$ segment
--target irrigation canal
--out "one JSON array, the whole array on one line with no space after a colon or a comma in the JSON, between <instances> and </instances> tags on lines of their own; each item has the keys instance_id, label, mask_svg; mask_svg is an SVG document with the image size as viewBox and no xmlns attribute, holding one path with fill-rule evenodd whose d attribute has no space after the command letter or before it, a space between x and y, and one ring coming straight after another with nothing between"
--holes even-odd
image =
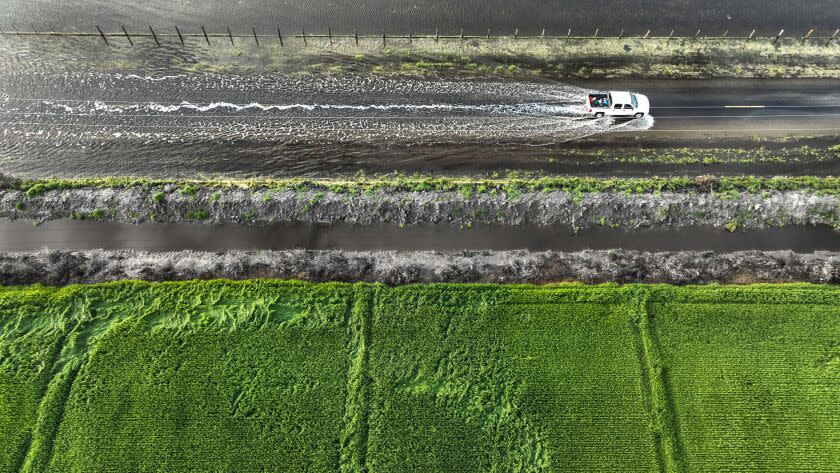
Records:
<instances>
[{"instance_id":1,"label":"irrigation canal","mask_svg":"<svg viewBox=\"0 0 840 473\"><path fill-rule=\"evenodd\" d=\"M65 220L48 222L37 226L28 221L0 221L0 251L26 251L46 248L63 249L133 249L151 251L253 249L277 250L290 249L338 249L351 251L402 250L511 250L515 249L572 251L620 248L627 250L650 251L673 251L706 250L722 252L749 250L790 250L802 253L818 251L840 251L840 233L828 227L790 227L730 232L712 228L636 229L627 230L597 227L574 232L567 226L522 226L476 225L468 229L443 224L400 227L386 224L374 225L286 223L263 226L215 225L195 223L161 224L130 224L94 221Z\"/></svg>"}]
</instances>

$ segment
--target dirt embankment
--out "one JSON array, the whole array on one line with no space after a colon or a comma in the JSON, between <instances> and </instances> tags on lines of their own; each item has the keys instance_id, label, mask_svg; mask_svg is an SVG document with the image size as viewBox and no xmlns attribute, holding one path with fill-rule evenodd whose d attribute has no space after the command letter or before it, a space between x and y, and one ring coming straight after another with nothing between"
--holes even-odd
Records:
<instances>
[{"instance_id":1,"label":"dirt embankment","mask_svg":"<svg viewBox=\"0 0 840 473\"><path fill-rule=\"evenodd\" d=\"M445 223L468 226L474 223L484 223L510 225L531 224L541 225L564 224L577 228L601 225L626 228L668 226L712 226L730 229L822 224L836 226L840 223L840 196L799 191L751 193L668 192L635 194L615 192L578 193L561 191L541 192L496 192L470 193L435 191L412 192L402 191L381 191L357 193L305 190L180 189L175 186L126 188L89 188L49 191L29 198L24 191L10 190L0 191L0 218L29 219L38 222L69 218L87 218L130 223L201 221L212 223L232 223L257 224L279 222L312 222L323 223L350 222L359 224L388 223L407 225L430 223Z\"/></svg>"},{"instance_id":2,"label":"dirt embankment","mask_svg":"<svg viewBox=\"0 0 840 473\"><path fill-rule=\"evenodd\" d=\"M281 251L231 251L214 253L186 251L163 253L93 250L87 251L43 250L23 253L0 253L0 281L7 285L40 283L51 285L103 282L130 279L157 281L222 278L238 279L255 278L290 278L311 281L382 282L390 285L427 282L545 283L571 281L588 283L619 282L671 283L678 284L776 282L807 282L840 283L840 254L826 252L799 254L787 251L768 252L754 251L727 253L699 252L673 252L653 253L619 250L572 252L485 251L471 252L359 252L301 250Z\"/></svg>"}]
</instances>

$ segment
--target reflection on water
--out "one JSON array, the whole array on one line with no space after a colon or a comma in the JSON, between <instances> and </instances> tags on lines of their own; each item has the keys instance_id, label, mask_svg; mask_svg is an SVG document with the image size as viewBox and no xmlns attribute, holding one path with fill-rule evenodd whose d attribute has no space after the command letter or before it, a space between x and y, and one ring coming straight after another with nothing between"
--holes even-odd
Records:
<instances>
[{"instance_id":1,"label":"reflection on water","mask_svg":"<svg viewBox=\"0 0 840 473\"><path fill-rule=\"evenodd\" d=\"M811 227L789 227L731 232L707 227L656 229L615 229L607 227L595 227L574 232L564 225L540 226L531 225L517 226L477 224L469 230L446 224L432 224L401 227L394 224L355 225L348 223L317 224L305 223L280 223L262 226L246 226L234 224L213 225L197 223L155 224L132 224L94 221L63 220L48 222L36 227L26 221L0 221L0 250L36 250L44 248L85 249L132 249L158 251L168 251L188 249L210 251L230 249L340 249L352 251L399 250L511 250L515 249L573 251L618 248L642 251L677 251L704 250L724 252L750 250L792 250L797 252L840 251L840 241L835 230L825 226Z\"/></svg>"}]
</instances>

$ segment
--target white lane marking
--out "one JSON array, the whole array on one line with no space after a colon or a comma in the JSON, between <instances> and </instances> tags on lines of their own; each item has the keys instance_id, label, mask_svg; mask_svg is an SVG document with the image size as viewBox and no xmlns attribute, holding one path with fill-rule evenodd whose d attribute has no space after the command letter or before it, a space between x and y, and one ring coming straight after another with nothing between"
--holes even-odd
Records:
<instances>
[{"instance_id":1,"label":"white lane marking","mask_svg":"<svg viewBox=\"0 0 840 473\"><path fill-rule=\"evenodd\" d=\"M765 105L760 108L800 108L804 109L815 108L840 108L840 104L836 104L834 105ZM735 107L731 107L718 105L711 105L707 106L652 106L651 109L708 109L731 108Z\"/></svg>"},{"instance_id":2,"label":"white lane marking","mask_svg":"<svg viewBox=\"0 0 840 473\"><path fill-rule=\"evenodd\" d=\"M657 129L635 130L622 130L608 131L604 133L623 133L635 131L641 131L646 133L659 132L714 132L725 133L775 131L831 131L840 132L840 128L760 128L762 129L754 128L750 129Z\"/></svg>"},{"instance_id":3,"label":"white lane marking","mask_svg":"<svg viewBox=\"0 0 840 473\"><path fill-rule=\"evenodd\" d=\"M766 108L766 106L762 105L725 105L724 108Z\"/></svg>"},{"instance_id":4,"label":"white lane marking","mask_svg":"<svg viewBox=\"0 0 840 473\"><path fill-rule=\"evenodd\" d=\"M750 118L748 119L759 118L765 119L769 118L790 117L807 117L816 118L825 117L840 116L840 113L824 113L820 114L782 114L760 115L689 115L675 116L651 115L658 119L668 118L671 119L698 118L723 118L727 119L740 118Z\"/></svg>"}]
</instances>

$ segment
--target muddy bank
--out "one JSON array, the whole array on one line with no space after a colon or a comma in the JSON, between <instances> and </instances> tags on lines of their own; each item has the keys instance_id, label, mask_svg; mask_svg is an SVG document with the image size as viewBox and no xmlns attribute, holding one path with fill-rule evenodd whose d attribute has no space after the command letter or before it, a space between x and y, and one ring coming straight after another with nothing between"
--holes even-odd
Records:
<instances>
[{"instance_id":1,"label":"muddy bank","mask_svg":"<svg viewBox=\"0 0 840 473\"><path fill-rule=\"evenodd\" d=\"M624 192L521 191L517 189L483 191L418 191L378 190L361 192L336 192L327 190L179 188L170 185L121 188L90 188L53 190L30 196L22 190L0 190L0 218L32 220L38 222L70 218L99 220L130 223L195 221L213 223L266 224L278 222L349 223L364 225L378 223L405 225L445 223L469 227L475 223L510 225L567 225L576 229L598 226L630 228L647 227L711 226L732 231L743 228L761 228L790 225L827 225L836 227L840 221L840 196L801 191L729 192L656 192L635 194Z\"/></svg>"},{"instance_id":2,"label":"muddy bank","mask_svg":"<svg viewBox=\"0 0 840 473\"><path fill-rule=\"evenodd\" d=\"M727 253L701 252L674 252L652 253L618 250L571 252L484 251L474 252L357 252L300 250L284 251L173 252L155 253L132 251L77 251L45 250L36 252L0 253L0 281L5 285L35 284L58 285L140 279L155 281L221 278L239 279L254 278L290 278L311 281L382 282L391 285L426 282L545 283L571 281L590 283L613 282L656 282L680 284L708 283L793 282L840 283L840 254L831 252L800 254L787 251L766 252L754 251Z\"/></svg>"}]
</instances>

